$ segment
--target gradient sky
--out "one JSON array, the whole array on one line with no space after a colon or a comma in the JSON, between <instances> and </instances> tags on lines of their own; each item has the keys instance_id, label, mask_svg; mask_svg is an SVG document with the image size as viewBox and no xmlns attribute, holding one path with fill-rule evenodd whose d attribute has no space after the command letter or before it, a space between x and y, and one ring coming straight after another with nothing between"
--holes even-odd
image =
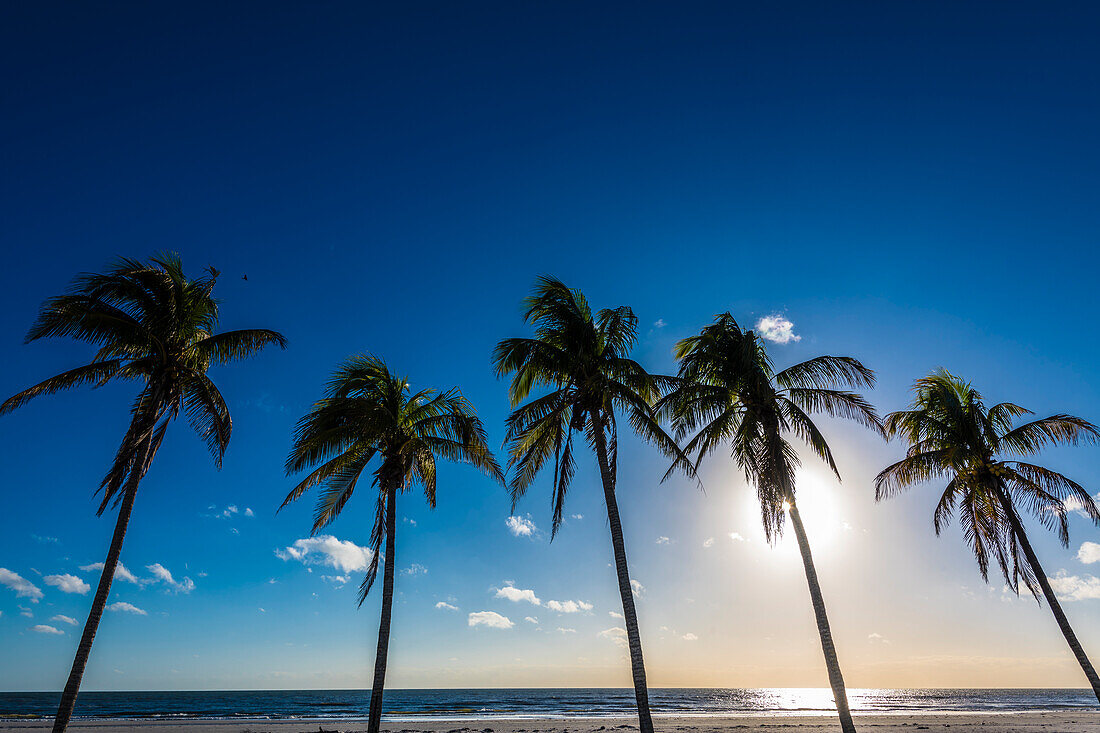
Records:
<instances>
[{"instance_id":1,"label":"gradient sky","mask_svg":"<svg viewBox=\"0 0 1100 733\"><path fill-rule=\"evenodd\" d=\"M419 386L462 387L500 444L508 401L489 364L496 340L525 333L517 307L538 273L555 273L601 306L632 305L642 322L636 356L653 371L673 370L672 345L727 308L746 326L772 314L789 320L798 339L772 347L778 366L826 352L860 357L881 377L872 399L885 412L905 405L912 380L941 364L972 380L990 399L1100 419L1100 349L1097 326L1100 16L1094 3L914 3L819 4L373 4L7 4L0 13L0 231L4 244L0 389L5 396L90 357L85 345L21 342L39 304L80 271L102 269L115 256L178 250L190 271L217 266L224 328L276 327L291 347L214 373L236 418L233 440L220 473L183 422L173 427L140 493L122 558L136 581L116 580L110 603L131 604L104 616L84 689L369 687L379 597L357 610L354 598L374 505L361 493L331 529L341 551L293 556L310 525L310 501L274 515L291 483L281 474L291 430L339 359L372 350ZM548 482L538 483L516 513L535 529L515 535L505 492L465 467L443 467L434 513L414 493L401 498L396 609L388 682L392 687L629 685L605 514L591 457L581 463L564 528L551 545ZM983 583L956 529L933 536L934 485L876 506L870 479L903 451L852 425L823 421L846 480L840 485L808 459L798 490L849 686L1083 686L1084 680L1046 608ZM655 686L823 686L828 684L794 537L768 548L744 481L721 454L705 465L706 494L680 478L658 485L665 463L648 448L625 436L618 487L651 684ZM93 494L125 427L132 386L44 398L0 420L0 568L0 689L60 689L78 638L94 586L114 519L95 519ZM1075 515L1069 549L1031 523L1039 556L1067 594L1066 610L1087 650L1100 657L1100 565L1081 546L1100 532ZM1044 461L1100 492L1100 448L1050 450ZM471 612L506 616L512 628L470 624Z\"/></svg>"}]
</instances>

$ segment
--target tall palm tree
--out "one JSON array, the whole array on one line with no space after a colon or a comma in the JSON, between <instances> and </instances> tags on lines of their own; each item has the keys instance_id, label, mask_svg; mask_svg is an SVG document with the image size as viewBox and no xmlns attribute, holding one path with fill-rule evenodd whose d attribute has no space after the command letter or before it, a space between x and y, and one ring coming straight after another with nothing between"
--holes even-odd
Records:
<instances>
[{"instance_id":1,"label":"tall palm tree","mask_svg":"<svg viewBox=\"0 0 1100 733\"><path fill-rule=\"evenodd\" d=\"M368 723L368 733L379 733L391 622L395 564L396 495L419 483L430 508L436 505L436 458L470 464L503 485L504 475L487 445L485 430L473 407L456 388L441 393L427 388L412 394L407 379L393 374L380 358L367 354L350 357L334 373L323 396L299 422L286 467L287 475L314 468L287 496L280 510L315 486L324 486L316 508L311 536L334 521L350 498L363 472L373 465L372 484L377 492L375 521L370 540L371 561L359 591L359 606L364 602L376 578L383 540L385 544L382 606Z\"/></svg>"},{"instance_id":2,"label":"tall palm tree","mask_svg":"<svg viewBox=\"0 0 1100 733\"><path fill-rule=\"evenodd\" d=\"M166 253L144 262L123 258L105 274L84 274L75 279L68 293L46 300L26 338L27 343L46 337L69 337L99 347L90 363L56 375L7 399L0 407L0 415L16 409L34 397L84 385L99 387L118 379L141 383L141 389L131 408L131 420L112 464L96 493L102 495L97 515L117 505L118 515L112 541L54 723L54 733L64 731L69 722L118 563L138 487L162 441L169 423L183 411L192 427L207 444L219 469L230 438L232 423L227 405L206 372L212 364L224 364L250 356L271 343L285 348L285 339L279 333L261 328L217 333L218 303L212 296L217 273L211 268L207 276L188 280L178 256Z\"/></svg>"},{"instance_id":3,"label":"tall palm tree","mask_svg":"<svg viewBox=\"0 0 1100 733\"><path fill-rule=\"evenodd\" d=\"M1066 500L1070 500L1095 523L1100 525L1100 509L1084 487L1058 472L1011 457L1035 455L1049 445L1095 442L1100 438L1100 428L1081 418L1063 413L1013 426L1017 418L1034 413L1013 403L1001 403L987 409L980 394L972 385L942 369L916 381L911 409L888 414L885 425L889 436L900 436L910 444L905 458L884 469L876 478L876 500L881 500L923 481L947 480L932 519L937 536L957 511L964 537L973 552L983 578L987 580L991 554L1010 588L1018 593L1021 578L1038 602L1040 590L1046 599L1063 634L1100 702L1100 679L1076 637L1027 536L1021 517L1020 507L1032 513L1046 529L1056 530L1063 547L1069 544ZM1026 562L1020 564L1021 551Z\"/></svg>"},{"instance_id":4,"label":"tall palm tree","mask_svg":"<svg viewBox=\"0 0 1100 733\"><path fill-rule=\"evenodd\" d=\"M680 340L674 351L680 365L675 387L660 403L661 414L672 419L677 440L693 435L683 450L695 456L696 469L704 457L721 445L729 443L733 457L757 492L766 539L773 544L780 536L789 512L803 562L829 677L843 730L848 733L855 730L808 538L796 502L795 470L801 463L786 435L792 434L805 443L840 477L829 446L808 413L819 412L854 420L881 433L882 427L873 406L851 388L874 386L874 373L852 357L820 356L775 372L763 342L752 330L743 331L728 312L719 315L697 335Z\"/></svg>"},{"instance_id":5,"label":"tall palm tree","mask_svg":"<svg viewBox=\"0 0 1100 733\"><path fill-rule=\"evenodd\" d=\"M535 327L535 338L511 338L500 341L493 354L498 377L514 373L509 392L514 410L508 418L506 442L510 453L509 468L514 470L509 482L514 509L548 459L554 459L552 540L562 521L565 496L575 472L573 432L583 431L597 458L609 521L638 708L641 733L651 733L653 729L637 618L616 495L617 457L616 410L626 413L634 431L690 472L692 468L675 443L659 426L652 405L659 395L660 378L651 375L627 356L636 339L637 318L629 306L600 310L595 316L582 293L549 276L539 277L533 292L524 302L524 320ZM551 391L520 406L536 387L546 387Z\"/></svg>"}]
</instances>

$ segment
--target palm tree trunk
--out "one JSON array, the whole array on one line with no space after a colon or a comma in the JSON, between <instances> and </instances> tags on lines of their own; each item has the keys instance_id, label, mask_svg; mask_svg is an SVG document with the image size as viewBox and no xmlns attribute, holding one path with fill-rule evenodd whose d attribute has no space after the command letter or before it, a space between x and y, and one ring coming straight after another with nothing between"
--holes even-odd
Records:
<instances>
[{"instance_id":1,"label":"palm tree trunk","mask_svg":"<svg viewBox=\"0 0 1100 733\"><path fill-rule=\"evenodd\" d=\"M843 733L855 733L855 728L849 708L845 687L831 632L824 601L805 529L800 517L793 495L789 500L789 512L796 536L803 562L828 673Z\"/></svg>"},{"instance_id":2,"label":"palm tree trunk","mask_svg":"<svg viewBox=\"0 0 1100 733\"><path fill-rule=\"evenodd\" d=\"M1045 597L1064 637L1086 676L1099 703L1100 701L1100 679L1075 634L1028 539L1015 510L1002 491L998 491L999 497L1006 511L1012 528L1029 564L1041 587Z\"/></svg>"},{"instance_id":3,"label":"palm tree trunk","mask_svg":"<svg viewBox=\"0 0 1100 733\"><path fill-rule=\"evenodd\" d=\"M381 616L377 645L373 685L368 720L368 733L379 733L381 718L391 624L395 561L396 497L396 482L391 480L387 492L386 543Z\"/></svg>"},{"instance_id":4,"label":"palm tree trunk","mask_svg":"<svg viewBox=\"0 0 1100 733\"><path fill-rule=\"evenodd\" d=\"M593 410L591 414L596 452L602 479L616 565L616 569L631 660L632 673L638 710L640 733L654 733L649 703L647 684L635 603L630 579L622 529L615 492L615 477L611 475L602 420L598 411Z\"/></svg>"},{"instance_id":5,"label":"palm tree trunk","mask_svg":"<svg viewBox=\"0 0 1100 733\"><path fill-rule=\"evenodd\" d=\"M147 470L156 446L151 446L152 437L148 436L142 443L127 480L109 551L105 560L91 609L88 616L67 682L63 692L53 727L53 733L63 733L69 724L89 656L109 595L115 571L119 563L120 554L130 519L138 487Z\"/></svg>"}]
</instances>

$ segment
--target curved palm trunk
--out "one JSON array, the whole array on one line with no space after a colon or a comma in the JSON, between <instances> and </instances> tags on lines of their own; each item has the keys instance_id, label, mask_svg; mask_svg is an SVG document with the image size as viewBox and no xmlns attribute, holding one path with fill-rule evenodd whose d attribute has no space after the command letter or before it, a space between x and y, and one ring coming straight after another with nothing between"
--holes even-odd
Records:
<instances>
[{"instance_id":1,"label":"curved palm trunk","mask_svg":"<svg viewBox=\"0 0 1100 733\"><path fill-rule=\"evenodd\" d=\"M615 493L614 478L611 474L602 420L597 411L592 411L592 417L596 452L602 479L615 558L618 583L623 606L624 622L627 633L633 679L638 710L640 733L653 733L653 726L648 697L648 691L637 616L629 574L625 546Z\"/></svg>"},{"instance_id":2,"label":"curved palm trunk","mask_svg":"<svg viewBox=\"0 0 1100 733\"><path fill-rule=\"evenodd\" d=\"M849 709L845 686L832 637L824 601L813 560L807 536L799 514L795 500L792 496L789 502L789 512L796 536L803 562L828 673L841 724L841 728L844 733L855 733L855 727Z\"/></svg>"},{"instance_id":3,"label":"curved palm trunk","mask_svg":"<svg viewBox=\"0 0 1100 733\"><path fill-rule=\"evenodd\" d=\"M1014 509L1002 492L998 492L1012 528L1024 552L1026 558L1043 591L1044 595L1061 631L1084 673L1099 703L1100 701L1100 679L1075 634L1071 626L1027 537L1023 527Z\"/></svg>"},{"instance_id":4,"label":"curved palm trunk","mask_svg":"<svg viewBox=\"0 0 1100 733\"><path fill-rule=\"evenodd\" d=\"M134 468L129 475L120 507L111 543L92 604L66 685L63 691L53 727L53 733L63 733L69 724L93 643L107 602L131 515L138 487L156 450L156 446L150 446L151 436L143 442L135 461Z\"/></svg>"},{"instance_id":5,"label":"curved palm trunk","mask_svg":"<svg viewBox=\"0 0 1100 733\"><path fill-rule=\"evenodd\" d=\"M368 733L379 733L386 673L391 622L394 581L395 555L396 503L396 483L391 481L387 491L386 540L386 550L384 570L381 617L378 636L374 676L368 719Z\"/></svg>"}]
</instances>

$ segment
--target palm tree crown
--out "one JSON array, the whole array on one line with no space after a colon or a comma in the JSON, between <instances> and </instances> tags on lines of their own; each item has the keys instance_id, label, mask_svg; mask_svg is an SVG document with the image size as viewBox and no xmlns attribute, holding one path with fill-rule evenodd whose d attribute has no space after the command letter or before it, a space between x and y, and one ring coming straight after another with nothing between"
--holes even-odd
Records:
<instances>
[{"instance_id":1,"label":"palm tree crown","mask_svg":"<svg viewBox=\"0 0 1100 733\"><path fill-rule=\"evenodd\" d=\"M351 357L333 373L324 397L300 420L286 465L288 475L316 466L287 496L281 509L315 485L324 487L317 504L312 533L318 532L336 518L352 495L360 476L376 457L372 483L378 490L376 519L370 541L372 560L360 591L360 605L367 596L377 573L380 550L386 537L387 491L391 484L403 491L419 483L429 505L434 508L436 499L436 457L471 465L503 484L503 473L487 445L486 432L472 405L455 388L442 393L428 388L412 394L407 379L393 374L380 358L367 354Z\"/></svg>"},{"instance_id":2,"label":"palm tree crown","mask_svg":"<svg viewBox=\"0 0 1100 733\"><path fill-rule=\"evenodd\" d=\"M584 295L551 276L539 277L533 294L524 300L524 320L536 326L534 338L510 338L502 340L495 349L494 360L498 377L514 373L508 393L514 409L507 421L506 443L509 447L509 469L513 470L509 485L514 505L524 494L548 459L554 460L552 538L560 527L566 494L575 471L573 431L583 431L594 448L597 429L606 443L612 482L617 467L616 409L626 413L633 430L677 462L673 464L691 472L691 466L674 442L658 424L653 406L666 379L650 374L628 355L636 340L637 317L627 305L593 313ZM535 387L548 387L551 391L520 406Z\"/></svg>"},{"instance_id":3,"label":"palm tree crown","mask_svg":"<svg viewBox=\"0 0 1100 733\"><path fill-rule=\"evenodd\" d=\"M660 403L661 412L674 421L677 441L692 435L683 452L696 455L695 465L721 445L730 444L732 456L758 494L766 537L773 542L783 533L785 506L795 495L795 472L801 461L784 434L792 433L806 443L840 477L828 443L808 413L819 412L854 420L881 433L880 419L868 401L849 387L872 387L875 380L873 372L851 357L820 356L775 372L763 342L753 330L743 330L728 312L719 315L697 335L682 339L674 349L680 365L674 388Z\"/></svg>"},{"instance_id":4,"label":"palm tree crown","mask_svg":"<svg viewBox=\"0 0 1100 733\"><path fill-rule=\"evenodd\" d=\"M1040 584L1029 563L1019 562L1021 537L1012 528L1015 507L1024 507L1045 527L1056 531L1064 547L1069 541L1066 502L1070 500L1094 522L1100 524L1100 510L1085 488L1058 472L1010 457L1034 455L1046 446L1097 441L1100 430L1090 422L1064 413L1014 426L1015 419L1033 412L1008 401L986 408L981 394L970 384L942 369L916 381L911 408L888 415L885 424L888 435L902 437L910 444L905 458L884 469L876 479L876 499L884 499L917 483L939 479L948 481L934 512L934 528L938 535L956 512L965 538L974 554L982 574L987 579L991 554L1010 588L1017 592L1020 579L1038 599Z\"/></svg>"},{"instance_id":5,"label":"palm tree crown","mask_svg":"<svg viewBox=\"0 0 1100 733\"><path fill-rule=\"evenodd\" d=\"M108 273L88 273L77 278L68 293L46 300L26 338L27 343L46 337L68 337L100 347L90 363L56 375L7 399L0 407L0 415L16 409L35 397L83 385L98 387L119 379L145 383L133 406L134 419L99 490L103 493L99 514L120 497L120 489L135 466L135 458L142 443L158 446L170 421L182 412L208 447L219 467L230 438L232 422L225 400L207 373L209 366L245 358L273 343L285 349L286 339L274 330L254 329L215 333L218 317L218 302L211 296L216 280L212 270L208 276L188 280L177 255L167 254L152 257L148 263L123 258Z\"/></svg>"}]
</instances>

